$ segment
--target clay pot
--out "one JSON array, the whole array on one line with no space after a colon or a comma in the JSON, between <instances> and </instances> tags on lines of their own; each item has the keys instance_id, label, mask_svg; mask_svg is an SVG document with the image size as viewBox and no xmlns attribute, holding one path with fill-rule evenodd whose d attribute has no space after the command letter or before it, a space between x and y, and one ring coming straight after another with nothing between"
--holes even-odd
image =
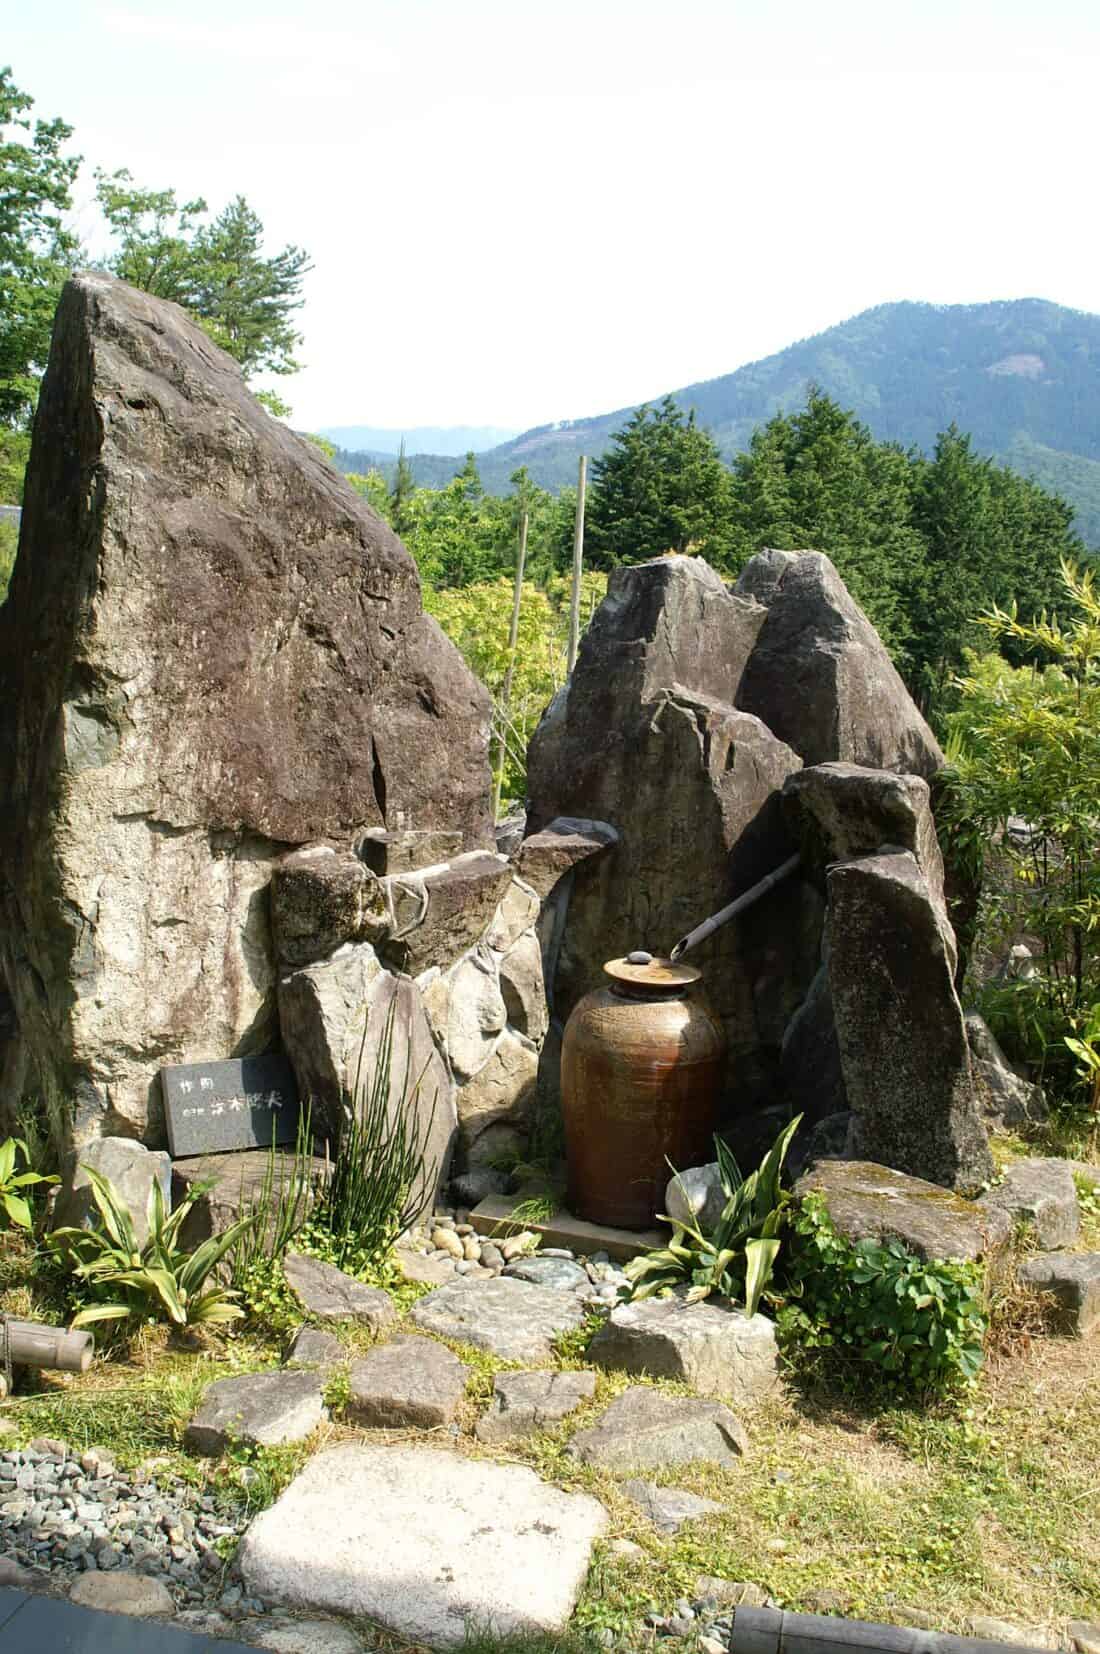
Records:
<instances>
[{"instance_id":1,"label":"clay pot","mask_svg":"<svg viewBox=\"0 0 1100 1654\"><path fill-rule=\"evenodd\" d=\"M669 1161L678 1171L713 1159L713 1142L725 1056L725 1037L700 985L699 969L639 954L605 965L610 984L585 996L576 1006L563 1033L561 1084L569 1180L568 1203L572 1213L589 1221L632 1230L648 1230L663 1207L664 1190L670 1176Z\"/></svg>"}]
</instances>

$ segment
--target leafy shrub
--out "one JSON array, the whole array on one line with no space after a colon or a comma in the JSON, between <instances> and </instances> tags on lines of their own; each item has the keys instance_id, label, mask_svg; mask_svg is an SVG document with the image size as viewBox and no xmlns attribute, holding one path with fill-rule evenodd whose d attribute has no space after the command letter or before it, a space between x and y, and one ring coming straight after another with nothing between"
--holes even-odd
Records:
<instances>
[{"instance_id":1,"label":"leafy shrub","mask_svg":"<svg viewBox=\"0 0 1100 1654\"><path fill-rule=\"evenodd\" d=\"M783 1163L791 1140L802 1118L798 1115L785 1128L756 1171L743 1179L734 1156L721 1138L715 1138L720 1180L727 1200L712 1236L704 1236L696 1226L675 1221L669 1246L634 1259L625 1268L635 1300L669 1292L676 1286L688 1282L687 1302L697 1302L714 1293L744 1304L747 1314L754 1315L773 1271L780 1248L779 1232L783 1224L786 1198L780 1182Z\"/></svg>"},{"instance_id":2,"label":"leafy shrub","mask_svg":"<svg viewBox=\"0 0 1100 1654\"><path fill-rule=\"evenodd\" d=\"M56 1177L43 1175L29 1169L16 1172L17 1156L21 1155L24 1167L30 1167L31 1156L26 1142L20 1138L10 1137L0 1147L0 1207L10 1223L28 1231L31 1227L31 1209L27 1196L20 1191L35 1185L58 1182Z\"/></svg>"},{"instance_id":3,"label":"leafy shrub","mask_svg":"<svg viewBox=\"0 0 1100 1654\"><path fill-rule=\"evenodd\" d=\"M160 1184L154 1180L147 1206L149 1238L139 1247L130 1210L104 1175L85 1167L102 1226L93 1230L71 1227L54 1230L48 1240L55 1253L71 1262L78 1283L93 1300L80 1309L72 1321L73 1328L104 1321L135 1322L163 1319L180 1326L215 1325L238 1319L243 1315L234 1289L206 1283L252 1219L247 1217L188 1254L178 1247L178 1234L192 1206L211 1185L196 1185L169 1217Z\"/></svg>"},{"instance_id":4,"label":"leafy shrub","mask_svg":"<svg viewBox=\"0 0 1100 1654\"><path fill-rule=\"evenodd\" d=\"M786 1351L829 1351L864 1374L870 1369L892 1388L944 1388L973 1378L981 1367L988 1320L984 1306L982 1269L974 1264L921 1260L896 1241L882 1244L869 1240L851 1243L838 1234L818 1196L810 1195L791 1217L778 1326Z\"/></svg>"}]
</instances>

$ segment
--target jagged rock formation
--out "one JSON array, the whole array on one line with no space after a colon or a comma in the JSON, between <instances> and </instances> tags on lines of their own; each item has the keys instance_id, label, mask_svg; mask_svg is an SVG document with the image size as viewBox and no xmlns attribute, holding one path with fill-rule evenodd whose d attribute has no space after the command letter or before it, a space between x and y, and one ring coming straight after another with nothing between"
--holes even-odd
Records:
<instances>
[{"instance_id":1,"label":"jagged rock formation","mask_svg":"<svg viewBox=\"0 0 1100 1654\"><path fill-rule=\"evenodd\" d=\"M846 861L831 868L828 875L828 971L846 1093L853 1115L847 1152L935 1183L970 1192L993 1177L994 1168L974 1083L962 1011L954 990L954 941L911 852L895 852Z\"/></svg>"},{"instance_id":2,"label":"jagged rock formation","mask_svg":"<svg viewBox=\"0 0 1100 1654\"><path fill-rule=\"evenodd\" d=\"M735 591L766 606L767 618L744 672L737 704L758 716L810 766L836 760L930 778L943 766L943 755L930 729L918 712L875 629L854 600L829 559L822 552L766 550L752 559L741 575Z\"/></svg>"},{"instance_id":3,"label":"jagged rock formation","mask_svg":"<svg viewBox=\"0 0 1100 1654\"><path fill-rule=\"evenodd\" d=\"M161 1139L157 1071L163 1063L259 1051L275 1039L275 972L265 894L274 857L293 846L325 840L347 849L369 829L456 830L465 849L491 845L487 694L421 607L416 567L391 530L329 469L319 452L268 416L246 391L238 367L177 309L99 274L69 281L61 300L35 425L17 567L0 619L0 954L21 1027L49 1099L73 1112L76 1141L102 1132Z\"/></svg>"}]
</instances>

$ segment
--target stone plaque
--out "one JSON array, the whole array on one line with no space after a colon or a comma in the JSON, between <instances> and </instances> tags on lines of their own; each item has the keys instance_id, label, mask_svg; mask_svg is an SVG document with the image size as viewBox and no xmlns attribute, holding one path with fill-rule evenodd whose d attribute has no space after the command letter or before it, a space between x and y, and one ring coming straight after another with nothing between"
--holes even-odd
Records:
<instances>
[{"instance_id":1,"label":"stone plaque","mask_svg":"<svg viewBox=\"0 0 1100 1654\"><path fill-rule=\"evenodd\" d=\"M169 1148L174 1158L221 1152L294 1144L297 1135L300 1107L294 1074L283 1053L271 1053L258 1056L194 1064L165 1066L161 1072Z\"/></svg>"}]
</instances>

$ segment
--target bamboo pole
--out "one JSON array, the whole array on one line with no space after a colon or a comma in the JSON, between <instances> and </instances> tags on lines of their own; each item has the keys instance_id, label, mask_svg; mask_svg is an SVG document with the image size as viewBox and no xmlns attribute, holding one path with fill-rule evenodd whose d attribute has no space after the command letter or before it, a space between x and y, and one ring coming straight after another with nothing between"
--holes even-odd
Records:
<instances>
[{"instance_id":1,"label":"bamboo pole","mask_svg":"<svg viewBox=\"0 0 1100 1654\"><path fill-rule=\"evenodd\" d=\"M499 815L500 804L507 751L506 728L509 720L511 705L511 695L516 655L528 532L528 514L525 510L521 518L519 542L508 650L508 663L502 691L500 714L501 725L498 766L495 784L493 810L495 823Z\"/></svg>"},{"instance_id":2,"label":"bamboo pole","mask_svg":"<svg viewBox=\"0 0 1100 1654\"><path fill-rule=\"evenodd\" d=\"M577 501L576 509L568 661L568 669L570 674L575 666L579 645L580 621L580 598L583 557L587 457L582 454L579 459Z\"/></svg>"}]
</instances>

